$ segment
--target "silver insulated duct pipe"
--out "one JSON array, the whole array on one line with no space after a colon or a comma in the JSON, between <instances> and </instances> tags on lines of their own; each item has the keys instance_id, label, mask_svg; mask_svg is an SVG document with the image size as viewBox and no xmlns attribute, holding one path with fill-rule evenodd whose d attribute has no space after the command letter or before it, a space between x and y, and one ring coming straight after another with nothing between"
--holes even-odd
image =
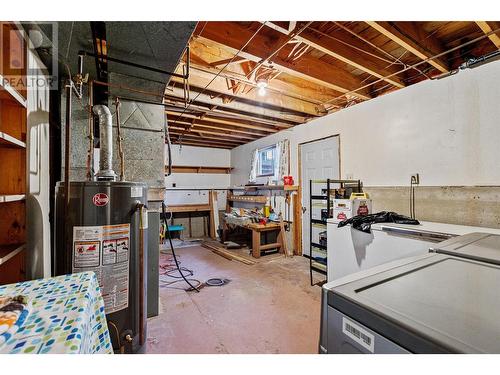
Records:
<instances>
[{"instance_id":1,"label":"silver insulated duct pipe","mask_svg":"<svg viewBox=\"0 0 500 375\"><path fill-rule=\"evenodd\" d=\"M100 151L99 170L96 174L97 180L115 181L117 176L112 167L113 144L112 139L112 116L108 107L104 105L93 105L93 112L99 117L100 137Z\"/></svg>"}]
</instances>

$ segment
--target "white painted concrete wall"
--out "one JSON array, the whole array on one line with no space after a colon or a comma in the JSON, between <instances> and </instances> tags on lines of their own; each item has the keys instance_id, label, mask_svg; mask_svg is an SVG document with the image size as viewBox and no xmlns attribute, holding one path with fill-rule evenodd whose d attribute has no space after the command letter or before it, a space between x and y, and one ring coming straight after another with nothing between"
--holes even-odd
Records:
<instances>
[{"instance_id":1,"label":"white painted concrete wall","mask_svg":"<svg viewBox=\"0 0 500 375\"><path fill-rule=\"evenodd\" d=\"M173 165L186 166L204 166L227 167L231 166L231 155L230 150L222 149L200 147L172 145L172 159ZM230 185L230 174L225 174L174 173L170 176L165 178L165 187L171 188L175 182L177 188L228 188Z\"/></svg>"},{"instance_id":2,"label":"white painted concrete wall","mask_svg":"<svg viewBox=\"0 0 500 375\"><path fill-rule=\"evenodd\" d=\"M348 176L361 179L366 186L382 186L409 185L410 174L420 172L420 183L427 186L500 185L500 170L498 166L500 155L500 62L494 62L474 69L462 71L458 75L435 81L426 81L340 111L299 126L278 133L231 150L231 162L234 169L230 179L233 186L247 183L250 167L250 157L253 149L266 146L285 138L291 139L291 173L298 179L298 144L334 134L340 134L341 154L341 173L344 178Z\"/></svg>"}]
</instances>

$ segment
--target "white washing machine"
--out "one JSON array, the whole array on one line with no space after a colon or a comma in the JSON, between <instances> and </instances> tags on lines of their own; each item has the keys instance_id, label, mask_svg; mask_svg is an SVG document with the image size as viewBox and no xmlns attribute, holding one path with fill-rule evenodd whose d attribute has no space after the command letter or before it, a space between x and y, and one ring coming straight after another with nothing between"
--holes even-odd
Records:
<instances>
[{"instance_id":1,"label":"white washing machine","mask_svg":"<svg viewBox=\"0 0 500 375\"><path fill-rule=\"evenodd\" d=\"M500 321L497 316L500 306L500 235L473 233L445 241L433 247L430 253L396 261L325 284L323 288L323 301L320 352L331 353L500 353Z\"/></svg>"}]
</instances>

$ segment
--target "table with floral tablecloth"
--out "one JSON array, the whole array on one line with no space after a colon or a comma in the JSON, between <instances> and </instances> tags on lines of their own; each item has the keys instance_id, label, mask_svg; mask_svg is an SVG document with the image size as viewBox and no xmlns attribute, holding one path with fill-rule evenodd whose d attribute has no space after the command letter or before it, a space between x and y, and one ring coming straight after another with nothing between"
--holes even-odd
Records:
<instances>
[{"instance_id":1,"label":"table with floral tablecloth","mask_svg":"<svg viewBox=\"0 0 500 375\"><path fill-rule=\"evenodd\" d=\"M6 342L0 346L0 353L113 353L105 316L104 305L96 275L92 272L79 273L0 286L0 296L9 296L20 295L27 296L30 302L29 314L16 333L7 338Z\"/></svg>"}]
</instances>

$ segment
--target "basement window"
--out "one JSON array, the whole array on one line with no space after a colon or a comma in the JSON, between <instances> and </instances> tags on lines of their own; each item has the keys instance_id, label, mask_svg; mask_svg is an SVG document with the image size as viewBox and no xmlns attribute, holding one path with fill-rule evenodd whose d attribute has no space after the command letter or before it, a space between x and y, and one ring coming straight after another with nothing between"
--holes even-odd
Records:
<instances>
[{"instance_id":1,"label":"basement window","mask_svg":"<svg viewBox=\"0 0 500 375\"><path fill-rule=\"evenodd\" d=\"M257 164L257 177L274 176L277 160L277 150L276 144L259 150L257 155L258 159Z\"/></svg>"}]
</instances>

